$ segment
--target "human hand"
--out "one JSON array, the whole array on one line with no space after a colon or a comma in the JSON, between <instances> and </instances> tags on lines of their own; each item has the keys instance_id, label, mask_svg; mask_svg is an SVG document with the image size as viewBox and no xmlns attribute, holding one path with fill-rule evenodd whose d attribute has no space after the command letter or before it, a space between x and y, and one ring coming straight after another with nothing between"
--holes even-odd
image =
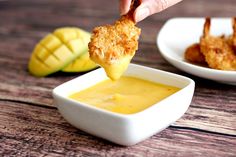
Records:
<instances>
[{"instance_id":1,"label":"human hand","mask_svg":"<svg viewBox=\"0 0 236 157\"><path fill-rule=\"evenodd\" d=\"M182 0L140 0L141 2L141 3L136 9L133 16L134 16L135 23L136 22L138 22L155 13L156 13L160 12L173 5L181 1ZM120 0L120 11L121 15L122 15L126 14L129 10L131 3L132 0Z\"/></svg>"}]
</instances>

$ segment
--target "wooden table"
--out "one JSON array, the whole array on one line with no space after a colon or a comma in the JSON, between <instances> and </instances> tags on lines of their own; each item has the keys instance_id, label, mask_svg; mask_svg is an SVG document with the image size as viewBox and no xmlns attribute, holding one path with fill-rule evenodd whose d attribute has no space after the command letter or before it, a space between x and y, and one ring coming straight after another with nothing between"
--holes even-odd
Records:
<instances>
[{"instance_id":1,"label":"wooden table","mask_svg":"<svg viewBox=\"0 0 236 157\"><path fill-rule=\"evenodd\" d=\"M34 45L45 35L58 27L65 26L78 26L87 30L91 31L94 26L111 23L119 17L117 0L98 0L94 1L90 0L42 0L38 1L24 0L1 0L0 3L0 156L141 156L236 156L236 86L222 84L192 76L177 69L164 60L160 55L155 43L156 35L166 20L173 17L186 16L232 16L236 15L236 9L235 0L214 0L186 0L175 6L159 14L152 16L138 24L142 29L142 33L140 41L140 47L132 62L139 64L180 74L194 79L196 83L196 88L193 100L190 107L185 115L175 123L163 131L136 145L129 147L120 146L90 135L73 127L64 120L52 103L52 89L62 83L78 76L82 74L71 74L59 73L43 78L37 78L30 75L27 70L27 64Z\"/></svg>"}]
</instances>

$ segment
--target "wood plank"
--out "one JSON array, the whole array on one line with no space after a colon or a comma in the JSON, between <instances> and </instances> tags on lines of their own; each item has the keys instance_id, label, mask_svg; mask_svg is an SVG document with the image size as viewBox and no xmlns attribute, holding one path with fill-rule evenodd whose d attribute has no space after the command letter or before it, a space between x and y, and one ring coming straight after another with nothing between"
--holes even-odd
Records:
<instances>
[{"instance_id":1,"label":"wood plank","mask_svg":"<svg viewBox=\"0 0 236 157\"><path fill-rule=\"evenodd\" d=\"M4 102L0 101L0 154L7 156L24 156L28 155L31 156L47 155L54 156L65 156L63 155L72 156L76 155L93 156L170 156L233 156L236 152L235 148L236 140L236 136L226 136L198 131L189 129L183 129L176 127L171 127L132 147L124 147L116 145L96 137L92 136L73 127L66 122L55 109L50 109L41 107L37 107L11 102Z\"/></svg>"},{"instance_id":2,"label":"wood plank","mask_svg":"<svg viewBox=\"0 0 236 157\"><path fill-rule=\"evenodd\" d=\"M183 117L171 126L181 126L186 127L199 129L209 131L226 134L231 135L235 135L236 137L236 128L234 124L236 124L236 120L235 113L233 114L229 112L220 111L207 109L203 109L198 107L190 107L189 109ZM232 126L233 124L233 128Z\"/></svg>"}]
</instances>

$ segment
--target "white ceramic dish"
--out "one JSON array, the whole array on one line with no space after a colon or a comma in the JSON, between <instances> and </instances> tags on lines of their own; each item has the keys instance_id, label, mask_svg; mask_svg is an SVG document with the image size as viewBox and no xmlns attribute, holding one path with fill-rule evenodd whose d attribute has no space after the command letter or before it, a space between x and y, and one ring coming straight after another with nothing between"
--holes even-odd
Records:
<instances>
[{"instance_id":1,"label":"white ceramic dish","mask_svg":"<svg viewBox=\"0 0 236 157\"><path fill-rule=\"evenodd\" d=\"M211 69L210 68L192 64L188 62L184 59L184 55L185 49L189 46L194 43L199 42L199 39L202 34L203 30L203 25L206 19L202 18L175 18L167 21L160 31L157 37L157 44L162 55L168 62L180 69L188 73L204 78L224 83L236 85L236 71L226 71ZM216 35L220 35L225 34L227 35L232 34L232 29L231 18L213 18L211 26L211 34Z\"/></svg>"},{"instance_id":2,"label":"white ceramic dish","mask_svg":"<svg viewBox=\"0 0 236 157\"><path fill-rule=\"evenodd\" d=\"M124 75L127 76L133 76L135 77L181 88L182 89L156 104L138 113L126 115L112 112L91 106L68 98L71 94L87 88L103 80L107 79L105 72L101 68L88 73L63 84L55 88L53 91L54 102L62 115L66 120L74 126L93 135L100 137L118 144L127 146L135 144L159 132L167 127L181 117L186 111L190 105L194 90L195 83L191 79L178 75L142 66L131 64L128 68Z\"/></svg>"}]
</instances>

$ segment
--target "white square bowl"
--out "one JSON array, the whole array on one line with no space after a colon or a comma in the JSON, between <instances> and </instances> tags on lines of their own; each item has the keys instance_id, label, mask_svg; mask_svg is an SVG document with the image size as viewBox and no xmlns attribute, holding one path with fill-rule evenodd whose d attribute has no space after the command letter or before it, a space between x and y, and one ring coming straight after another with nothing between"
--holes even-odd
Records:
<instances>
[{"instance_id":1,"label":"white square bowl","mask_svg":"<svg viewBox=\"0 0 236 157\"><path fill-rule=\"evenodd\" d=\"M171 73L134 64L130 64L124 75L127 76L131 76L163 84L181 88L179 91L146 109L140 112L133 114L124 114L116 113L95 107L69 98L69 95L92 86L106 79L108 79L103 69L98 69L78 77L55 88L53 91L54 102L62 116L72 125L86 132L121 145L130 146L142 141L155 134L161 131L180 118L187 110L191 102L193 96L195 84L194 81L186 77Z\"/></svg>"}]
</instances>

